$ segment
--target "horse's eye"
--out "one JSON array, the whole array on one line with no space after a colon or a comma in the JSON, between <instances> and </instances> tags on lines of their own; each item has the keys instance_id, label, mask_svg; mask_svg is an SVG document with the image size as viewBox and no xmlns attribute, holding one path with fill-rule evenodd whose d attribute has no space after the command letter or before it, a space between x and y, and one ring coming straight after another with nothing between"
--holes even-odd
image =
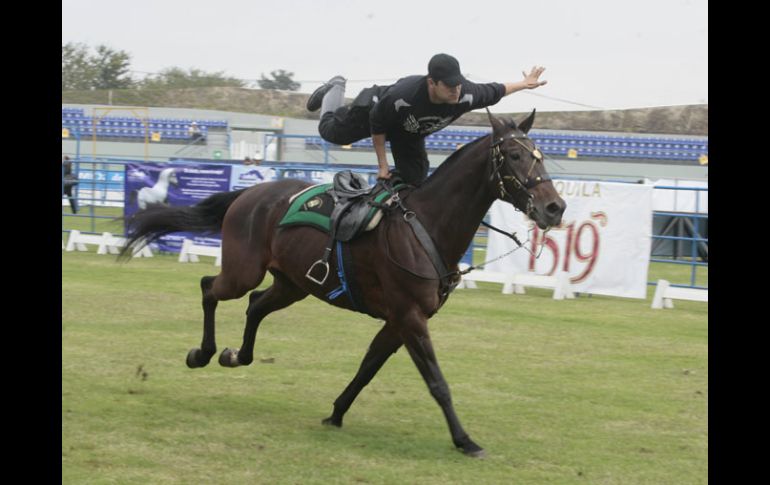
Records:
<instances>
[{"instance_id":1,"label":"horse's eye","mask_svg":"<svg viewBox=\"0 0 770 485\"><path fill-rule=\"evenodd\" d=\"M510 155L513 160L518 160L520 159L520 155L518 153L514 152L515 153L511 153Z\"/></svg>"}]
</instances>

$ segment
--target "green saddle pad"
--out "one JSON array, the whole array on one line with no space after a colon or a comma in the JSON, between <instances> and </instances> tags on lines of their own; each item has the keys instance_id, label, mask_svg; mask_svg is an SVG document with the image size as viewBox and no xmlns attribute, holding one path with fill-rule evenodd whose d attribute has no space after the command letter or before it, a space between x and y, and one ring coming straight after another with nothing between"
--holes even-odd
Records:
<instances>
[{"instance_id":1,"label":"green saddle pad","mask_svg":"<svg viewBox=\"0 0 770 485\"><path fill-rule=\"evenodd\" d=\"M319 229L327 233L331 230L330 217L334 207L334 201L327 191L333 185L329 183L312 186L295 195L287 211L279 223L279 226L308 225ZM362 227L367 227L381 209L373 206L368 212ZM384 190L375 196L374 202L381 203L392 195L391 191ZM395 191L406 185L401 184L396 186Z\"/></svg>"},{"instance_id":2,"label":"green saddle pad","mask_svg":"<svg viewBox=\"0 0 770 485\"><path fill-rule=\"evenodd\" d=\"M330 216L334 206L331 196L326 191L333 186L329 183L312 186L295 196L286 213L279 223L279 226L302 225L309 225L322 230L328 233L330 230Z\"/></svg>"}]
</instances>

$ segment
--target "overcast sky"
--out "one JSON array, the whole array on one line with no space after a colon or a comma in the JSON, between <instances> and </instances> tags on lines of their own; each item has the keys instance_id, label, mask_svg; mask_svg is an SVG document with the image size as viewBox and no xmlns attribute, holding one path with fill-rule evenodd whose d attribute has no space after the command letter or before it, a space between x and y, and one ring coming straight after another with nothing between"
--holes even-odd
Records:
<instances>
[{"instance_id":1,"label":"overcast sky","mask_svg":"<svg viewBox=\"0 0 770 485\"><path fill-rule=\"evenodd\" d=\"M490 109L494 112L555 111L597 109L614 109L708 103L708 0L471 0L357 0L218 0L62 0L62 43L79 42L92 46L102 44L131 54L131 68L139 75L174 66L224 72L229 76L254 81L276 69L291 71L302 85L299 91L308 93L333 75L340 74L348 79L347 97L372 84L389 84L406 75L427 73L427 62L434 53L445 52L458 58L463 73L474 82L508 82L521 80L523 71L537 64L547 67L542 77L549 83L535 90L513 93Z\"/></svg>"}]
</instances>

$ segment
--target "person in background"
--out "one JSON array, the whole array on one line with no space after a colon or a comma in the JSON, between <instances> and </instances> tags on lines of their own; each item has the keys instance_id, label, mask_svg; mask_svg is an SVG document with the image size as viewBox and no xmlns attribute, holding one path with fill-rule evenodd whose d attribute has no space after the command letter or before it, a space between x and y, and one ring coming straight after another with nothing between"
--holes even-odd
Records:
<instances>
[{"instance_id":1,"label":"person in background","mask_svg":"<svg viewBox=\"0 0 770 485\"><path fill-rule=\"evenodd\" d=\"M190 137L193 141L197 141L197 140L202 138L203 136L199 126L198 126L197 122L193 121L190 125L188 129L188 133Z\"/></svg>"},{"instance_id":2,"label":"person in background","mask_svg":"<svg viewBox=\"0 0 770 485\"><path fill-rule=\"evenodd\" d=\"M62 195L66 195L67 197L73 214L77 214L78 210L77 205L77 201L73 195L72 192L73 187L79 184L76 176L72 173L72 163L69 157L65 155L62 160Z\"/></svg>"}]
</instances>

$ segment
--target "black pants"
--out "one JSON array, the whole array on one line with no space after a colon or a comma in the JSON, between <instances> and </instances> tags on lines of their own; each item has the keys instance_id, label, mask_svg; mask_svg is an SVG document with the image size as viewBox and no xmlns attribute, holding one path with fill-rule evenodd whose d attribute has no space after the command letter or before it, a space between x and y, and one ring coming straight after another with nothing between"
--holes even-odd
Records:
<instances>
[{"instance_id":1,"label":"black pants","mask_svg":"<svg viewBox=\"0 0 770 485\"><path fill-rule=\"evenodd\" d=\"M326 141L340 145L347 145L371 136L368 109L361 107L350 108L346 106L338 108L335 112L327 112L321 118L319 125L319 132ZM424 137L416 136L394 139L389 139L396 172L407 184L418 185L427 178L429 163L425 147Z\"/></svg>"},{"instance_id":2,"label":"black pants","mask_svg":"<svg viewBox=\"0 0 770 485\"><path fill-rule=\"evenodd\" d=\"M63 195L67 196L71 209L73 214L77 214L77 203L74 197L73 198L72 190L75 184L72 184L65 181L63 188Z\"/></svg>"}]
</instances>

